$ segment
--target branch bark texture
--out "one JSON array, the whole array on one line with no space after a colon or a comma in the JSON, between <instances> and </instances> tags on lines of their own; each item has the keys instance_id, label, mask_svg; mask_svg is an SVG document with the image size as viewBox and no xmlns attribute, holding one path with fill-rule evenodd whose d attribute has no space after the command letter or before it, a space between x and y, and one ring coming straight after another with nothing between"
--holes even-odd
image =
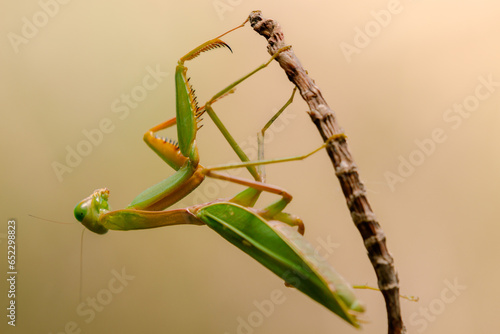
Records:
<instances>
[{"instance_id":1,"label":"branch bark texture","mask_svg":"<svg viewBox=\"0 0 500 334\"><path fill-rule=\"evenodd\" d=\"M400 311L399 282L393 259L387 248L385 235L368 201L364 185L360 179L356 165L349 150L345 137L340 136L330 142L326 149L334 167L354 223L360 233L377 276L379 288L385 299L388 321L388 334L395 334L405 333ZM308 105L311 119L318 129L324 141L337 134L342 134L343 130L336 121L336 117L323 97L319 88L307 74L291 48L282 52L275 58L283 69L290 81L296 85L302 97ZM252 28L268 40L267 50L272 56L286 45L283 32L278 22L271 19L264 19L260 11L255 11L250 14L249 18Z\"/></svg>"}]
</instances>

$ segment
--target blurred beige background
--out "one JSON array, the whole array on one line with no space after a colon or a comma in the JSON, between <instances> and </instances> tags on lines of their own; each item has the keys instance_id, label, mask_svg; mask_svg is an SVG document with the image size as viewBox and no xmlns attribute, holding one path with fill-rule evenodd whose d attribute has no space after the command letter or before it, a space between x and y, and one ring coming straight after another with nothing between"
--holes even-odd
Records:
<instances>
[{"instance_id":1,"label":"blurred beige background","mask_svg":"<svg viewBox=\"0 0 500 334\"><path fill-rule=\"evenodd\" d=\"M296 291L284 287L282 281L206 227L181 226L137 232L111 232L103 236L84 233L82 299L96 298L98 312L85 304L78 314L81 228L71 214L76 203L100 186L110 188L112 208L123 208L144 189L173 173L142 141L143 132L175 114L173 72L178 59L195 46L241 23L252 10L261 9L266 17L276 18L285 29L286 39L318 85L344 128L374 209L384 229L399 272L402 293L421 297L418 303L401 300L403 316L410 333L496 333L499 306L498 214L500 118L499 5L492 1L286 1L196 0L188 1L40 1L2 2L0 74L1 132L1 268L6 273L6 225L9 218L17 220L17 327L9 327L2 313L1 333L104 333L358 333L338 317ZM377 284L360 237L351 220L332 168L324 152L305 161L267 167L268 181L291 191L295 197L287 211L300 215L307 224L306 236L352 284ZM255 133L286 100L293 88L275 62L214 107L244 148L252 152ZM217 49L187 64L200 101L268 59L265 40L247 26L224 38L235 53ZM269 135L267 158L305 153L322 143L299 97ZM207 116L198 139L202 161L208 166L236 159ZM365 333L386 333L383 297L377 292L357 291L367 307ZM240 188L208 180L199 190L181 202L177 208L235 194ZM268 314L259 315L257 305L269 299L273 290L281 291L285 299ZM52 165L66 165L67 153L78 148L89 153L58 176ZM97 128L108 121L108 133L87 148L85 132ZM0 284L3 313L7 304L7 287L5 279ZM120 285L113 277L124 271L129 279ZM144 89L143 79L156 70L157 80L146 79L150 90ZM28 215L69 223L64 225L45 222ZM128 107L124 97L134 95ZM264 205L273 197L266 197L259 204Z\"/></svg>"}]
</instances>

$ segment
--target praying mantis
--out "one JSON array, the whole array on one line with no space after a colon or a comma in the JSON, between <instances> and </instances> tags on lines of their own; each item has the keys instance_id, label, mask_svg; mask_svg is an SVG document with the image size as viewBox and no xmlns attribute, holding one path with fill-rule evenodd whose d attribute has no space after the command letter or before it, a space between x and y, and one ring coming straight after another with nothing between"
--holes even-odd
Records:
<instances>
[{"instance_id":1,"label":"praying mantis","mask_svg":"<svg viewBox=\"0 0 500 334\"><path fill-rule=\"evenodd\" d=\"M355 296L350 285L325 261L315 256L314 247L303 237L304 225L300 218L283 211L293 197L283 189L264 182L263 165L272 163L303 159L324 148L326 144L306 155L281 159L251 161L239 146L213 110L212 104L234 91L237 85L268 65L279 53L257 68L220 91L201 107L197 103L194 90L189 81L184 63L193 59L202 53L217 48L230 48L221 37L245 25L247 21L215 38L200 45L181 57L175 71L176 103L176 116L150 129L144 136L144 141L154 152L176 171L173 175L142 192L124 209L112 211L108 204L109 191L105 188L96 190L75 206L74 215L87 229L102 235L109 230L125 230L146 229L183 224L206 225L244 252L252 257L284 280L287 285L294 287L330 310L355 327L359 327L357 315L365 310ZM242 162L237 164L205 167L200 164L196 140L201 114L208 114ZM206 177L221 179L248 187L231 199L216 199L210 202L180 209L164 210L182 199L201 184ZM278 200L262 209L253 208L262 191L281 196ZM222 169L246 167L254 180L227 175L219 172ZM156 132L176 125L179 143L156 136ZM262 136L267 128L292 101L294 95L266 125L261 131ZM259 157L263 157L263 140L259 140ZM343 135L336 135L328 140L345 140ZM280 52L290 48L285 46Z\"/></svg>"}]
</instances>

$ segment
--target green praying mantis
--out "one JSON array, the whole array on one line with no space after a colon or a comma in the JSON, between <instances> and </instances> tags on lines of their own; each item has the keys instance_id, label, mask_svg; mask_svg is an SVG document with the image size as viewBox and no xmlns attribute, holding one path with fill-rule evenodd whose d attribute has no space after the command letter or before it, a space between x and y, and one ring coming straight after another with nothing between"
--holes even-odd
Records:
<instances>
[{"instance_id":1,"label":"green praying mantis","mask_svg":"<svg viewBox=\"0 0 500 334\"><path fill-rule=\"evenodd\" d=\"M112 211L108 204L109 191L105 188L96 190L75 207L74 215L87 229L102 235L109 230L127 230L144 229L183 224L206 225L215 231L228 241L252 257L284 280L287 285L294 287L330 310L355 327L359 327L358 314L364 311L364 307L356 298L350 285L325 261L317 257L311 244L303 237L304 226L300 218L283 211L293 197L282 188L264 183L263 164L303 159L324 148L326 144L306 155L281 159L250 161L212 109L213 103L233 92L237 85L268 65L279 53L257 68L220 91L200 108L197 103L194 90L187 79L187 68L184 63L211 49L222 47L232 50L220 37L245 25L248 19L240 25L215 38L200 45L181 57L175 71L176 103L176 117L151 128L144 136L144 140L151 149L176 171L173 175L142 192L125 209ZM200 164L196 140L200 117L204 113L208 114L242 162L237 164L205 167ZM221 179L248 187L231 199L217 199L210 202L180 209L164 210L180 200L200 185L206 177ZM262 209L253 208L262 191L281 196L278 200ZM246 167L252 176L253 180L222 174L219 170ZM177 127L178 143L157 136L156 132L173 126ZM292 101L294 94L261 131L262 135L267 128ZM259 140L259 157L263 157L263 140ZM328 140L344 140L343 135L337 135Z\"/></svg>"}]
</instances>

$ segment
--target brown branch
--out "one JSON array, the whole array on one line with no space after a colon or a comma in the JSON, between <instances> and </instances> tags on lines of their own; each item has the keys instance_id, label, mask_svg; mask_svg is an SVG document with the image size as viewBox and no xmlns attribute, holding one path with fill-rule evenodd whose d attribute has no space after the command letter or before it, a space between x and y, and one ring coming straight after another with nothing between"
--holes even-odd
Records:
<instances>
[{"instance_id":1,"label":"brown branch","mask_svg":"<svg viewBox=\"0 0 500 334\"><path fill-rule=\"evenodd\" d=\"M369 204L364 186L360 179L356 165L349 151L347 143L344 137L338 135L338 139L332 140L327 147L327 152L330 157L343 192L354 223L361 234L371 262L375 270L378 280L378 285L385 299L388 319L388 334L398 334L404 332L404 327L401 316L399 298L399 282L393 259L386 246L386 237ZM310 108L309 114L312 120L317 127L324 141L337 134L344 133L336 120L335 114L329 107L322 95L320 90L306 72L291 48L282 52L275 58L284 70L290 81L294 83L299 90L301 95ZM268 51L272 56L279 50L286 46L283 33L279 23L271 19L264 19L260 11L253 11L248 18L254 30L267 39L268 43Z\"/></svg>"}]
</instances>

